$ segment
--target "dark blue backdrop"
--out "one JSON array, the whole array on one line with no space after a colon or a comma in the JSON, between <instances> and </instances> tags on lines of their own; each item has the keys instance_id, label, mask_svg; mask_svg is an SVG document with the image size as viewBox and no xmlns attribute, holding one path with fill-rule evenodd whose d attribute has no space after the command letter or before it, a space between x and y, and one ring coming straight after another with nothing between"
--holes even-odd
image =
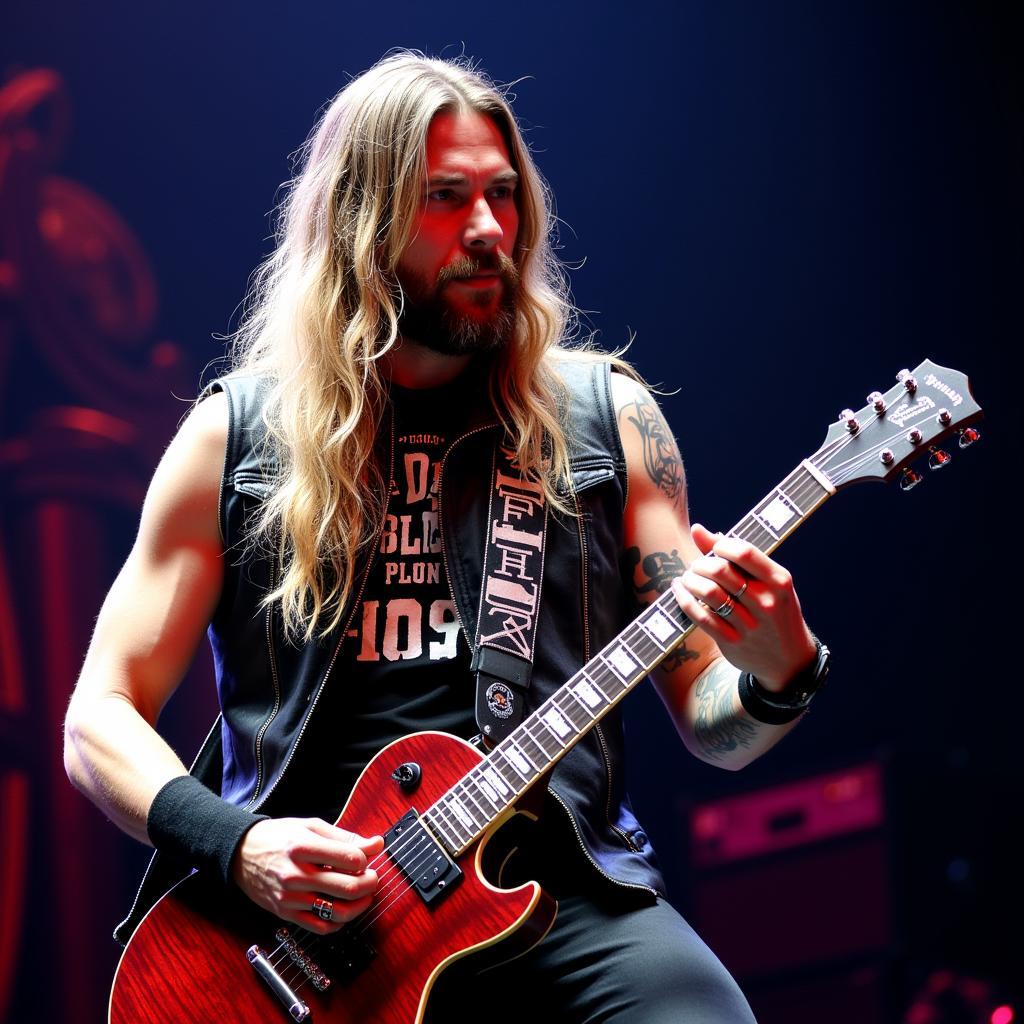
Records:
<instances>
[{"instance_id":1,"label":"dark blue backdrop","mask_svg":"<svg viewBox=\"0 0 1024 1024\"><path fill-rule=\"evenodd\" d=\"M964 786L937 821L923 812L912 825L930 836L931 901L940 907L957 885L995 909L1010 893L995 868L1020 805L1016 555L1008 490L1015 466L1009 362L1020 339L1021 170L1019 25L1008 9L989 4L656 3L599 6L580 2L493 4L37 3L17 5L2 51L5 68L51 66L66 77L74 104L73 142L60 171L110 199L139 234L155 267L161 291L160 333L185 344L199 366L221 353L211 333L227 330L251 269L269 248L267 213L318 108L346 81L394 46L473 55L498 81L520 78L515 106L558 200L563 258L573 265L574 296L608 347L637 335L630 355L647 378L679 392L663 400L687 464L693 518L724 530L822 439L829 420L924 357L968 371L987 414L982 444L909 496L893 488L856 488L831 503L778 557L793 570L809 621L835 651L834 679L805 724L743 777L718 772L688 758L650 692L631 697L634 796L682 900L677 802L808 772L888 748L908 767L920 800L957 774ZM993 912L973 938L981 963L999 964L1010 927ZM968 880L949 881L945 866L959 856L969 861Z\"/></svg>"}]
</instances>

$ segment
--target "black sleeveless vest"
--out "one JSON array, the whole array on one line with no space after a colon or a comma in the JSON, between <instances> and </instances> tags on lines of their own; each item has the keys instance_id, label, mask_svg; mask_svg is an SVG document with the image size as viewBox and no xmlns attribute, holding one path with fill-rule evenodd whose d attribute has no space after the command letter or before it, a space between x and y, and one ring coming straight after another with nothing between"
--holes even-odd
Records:
<instances>
[{"instance_id":1,"label":"black sleeveless vest","mask_svg":"<svg viewBox=\"0 0 1024 1024\"><path fill-rule=\"evenodd\" d=\"M214 382L208 390L227 394L230 420L219 513L225 553L224 586L210 629L221 712L191 771L229 802L263 814L288 815L287 791L302 782L304 734L325 687L346 685L336 666L344 628L335 637L298 646L285 642L276 610L260 609L260 599L275 584L273 561L245 543L245 529L258 506L270 493L274 472L264 453L260 379L236 374ZM578 516L550 516L533 677L526 713L539 704L620 631L635 612L619 570L627 473L610 391L610 363L566 360L557 365L569 393L568 432L573 490L566 497ZM624 742L620 710L615 708L558 762L550 779L546 813L564 815L597 879L615 889L664 893L664 884L650 843L633 814L624 787ZM474 633L480 594L490 480L486 471L500 426L485 419L452 441L443 462L440 496L442 537L452 597L464 627ZM154 901L190 870L157 852L151 863L129 916L114 935L124 942ZM341 622L346 623L358 602L358 586Z\"/></svg>"}]
</instances>

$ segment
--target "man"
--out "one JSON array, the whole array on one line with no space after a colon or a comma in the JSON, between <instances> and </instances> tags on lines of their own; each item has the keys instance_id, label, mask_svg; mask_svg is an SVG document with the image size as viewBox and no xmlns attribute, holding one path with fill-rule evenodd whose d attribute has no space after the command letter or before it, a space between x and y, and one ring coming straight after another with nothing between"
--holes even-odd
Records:
<instances>
[{"instance_id":1,"label":"man","mask_svg":"<svg viewBox=\"0 0 1024 1024\"><path fill-rule=\"evenodd\" d=\"M237 372L215 383L173 439L150 484L136 543L104 604L66 721L66 765L70 778L127 833L161 851L147 898L158 895L161 859L223 875L262 908L317 933L333 932L371 906L383 840L331 826L364 763L391 739L422 728L474 735L474 675L491 465L503 448L536 485L550 512L528 702L534 707L626 624L623 576L641 602L672 586L681 609L700 628L661 665L655 684L685 744L699 758L735 770L767 750L793 725L821 675L822 649L804 623L789 573L748 543L690 526L680 454L656 404L620 360L561 347L572 313L562 275L550 252L547 196L506 102L483 77L464 66L403 53L386 59L342 90L315 129L283 212L278 249L262 269L235 346ZM557 764L539 826L502 882L538 874L560 900L560 913L548 937L515 965L531 983L502 993L514 1016L542 1007L562 1020L750 1021L750 1011L731 978L665 900L652 850L622 791L622 727L613 711ZM199 761L195 779L153 728L210 623L223 721ZM479 989L437 990L431 1020L466 1019L495 982L482 975ZM484 701L500 717L518 693L499 682Z\"/></svg>"}]
</instances>

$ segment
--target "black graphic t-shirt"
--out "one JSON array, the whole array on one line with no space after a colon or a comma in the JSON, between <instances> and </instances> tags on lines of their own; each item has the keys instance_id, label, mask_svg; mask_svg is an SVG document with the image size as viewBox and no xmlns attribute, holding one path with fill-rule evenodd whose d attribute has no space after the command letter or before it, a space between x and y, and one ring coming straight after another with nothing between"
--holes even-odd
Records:
<instances>
[{"instance_id":1,"label":"black graphic t-shirt","mask_svg":"<svg viewBox=\"0 0 1024 1024\"><path fill-rule=\"evenodd\" d=\"M456 615L447 578L438 519L438 488L444 451L466 426L471 403L481 392L471 384L472 373L440 388L414 390L391 386L395 418L394 474L382 538L342 650L312 722L306 755L321 766L314 789L325 802L318 812L339 812L364 765L385 745L413 731L438 730L469 738L477 732L473 710L474 696L469 647Z\"/></svg>"}]
</instances>

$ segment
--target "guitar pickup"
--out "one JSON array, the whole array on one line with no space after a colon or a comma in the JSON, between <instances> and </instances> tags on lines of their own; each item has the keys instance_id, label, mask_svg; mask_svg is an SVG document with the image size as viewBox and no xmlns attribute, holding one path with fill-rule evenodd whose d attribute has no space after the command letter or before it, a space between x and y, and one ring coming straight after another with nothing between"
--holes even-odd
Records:
<instances>
[{"instance_id":1,"label":"guitar pickup","mask_svg":"<svg viewBox=\"0 0 1024 1024\"><path fill-rule=\"evenodd\" d=\"M446 895L463 878L463 873L435 838L424 828L415 809L411 809L385 833L385 851L408 879L426 904L430 904Z\"/></svg>"}]
</instances>

